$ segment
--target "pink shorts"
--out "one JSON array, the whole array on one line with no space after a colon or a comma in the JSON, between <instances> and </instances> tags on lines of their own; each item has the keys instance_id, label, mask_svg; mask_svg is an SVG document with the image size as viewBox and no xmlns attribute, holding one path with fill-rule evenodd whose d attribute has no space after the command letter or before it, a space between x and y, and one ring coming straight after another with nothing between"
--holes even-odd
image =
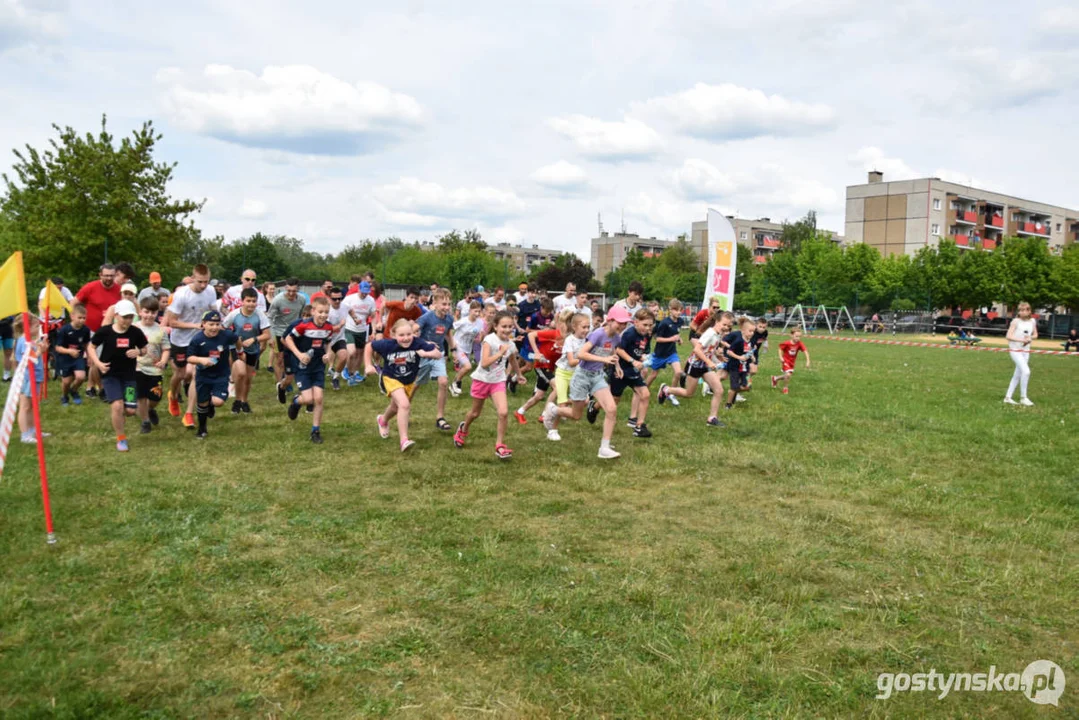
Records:
<instances>
[{"instance_id":1,"label":"pink shorts","mask_svg":"<svg viewBox=\"0 0 1079 720\"><path fill-rule=\"evenodd\" d=\"M485 399L498 392L505 393L506 389L506 382L489 383L472 379L470 393L473 398L480 399Z\"/></svg>"}]
</instances>

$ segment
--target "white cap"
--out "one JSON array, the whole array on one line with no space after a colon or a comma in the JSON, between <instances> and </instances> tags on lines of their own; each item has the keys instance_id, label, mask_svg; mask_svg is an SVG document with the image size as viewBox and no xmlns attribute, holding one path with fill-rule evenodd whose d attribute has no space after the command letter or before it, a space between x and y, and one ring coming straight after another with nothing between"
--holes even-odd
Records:
<instances>
[{"instance_id":1,"label":"white cap","mask_svg":"<svg viewBox=\"0 0 1079 720\"><path fill-rule=\"evenodd\" d=\"M138 290L137 286L132 283L125 283L121 288L122 293L128 292L126 293L138 294Z\"/></svg>"},{"instance_id":2,"label":"white cap","mask_svg":"<svg viewBox=\"0 0 1079 720\"><path fill-rule=\"evenodd\" d=\"M128 300L122 300L116 304L114 313L118 316L132 316L137 315L137 310L134 304Z\"/></svg>"}]
</instances>

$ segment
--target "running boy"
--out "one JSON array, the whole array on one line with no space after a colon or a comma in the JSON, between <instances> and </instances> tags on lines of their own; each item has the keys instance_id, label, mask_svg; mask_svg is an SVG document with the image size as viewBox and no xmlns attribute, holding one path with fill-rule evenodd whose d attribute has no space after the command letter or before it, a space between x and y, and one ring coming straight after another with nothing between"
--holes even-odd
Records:
<instances>
[{"instance_id":1,"label":"running boy","mask_svg":"<svg viewBox=\"0 0 1079 720\"><path fill-rule=\"evenodd\" d=\"M531 350L536 377L535 393L514 414L519 424L527 424L526 412L532 407L542 401L545 396L556 397L552 389L556 362L561 357L563 340L568 333L569 322L574 314L573 308L565 308L555 320L553 328L531 330L526 337L526 344Z\"/></svg>"},{"instance_id":2,"label":"running boy","mask_svg":"<svg viewBox=\"0 0 1079 720\"><path fill-rule=\"evenodd\" d=\"M750 362L749 371L750 375L749 380L750 388L752 385L752 377L758 373L760 362L760 355L767 349L768 331L767 319L761 317L756 320L754 331L750 340L750 346L752 353L752 358Z\"/></svg>"},{"instance_id":3,"label":"running boy","mask_svg":"<svg viewBox=\"0 0 1079 720\"><path fill-rule=\"evenodd\" d=\"M475 343L485 326L482 316L483 307L479 301L473 299L469 304L467 312L463 317L454 323L455 351L454 355L456 375L454 380L449 386L449 393L457 398L461 393L461 381L472 369L472 351Z\"/></svg>"},{"instance_id":4,"label":"running boy","mask_svg":"<svg viewBox=\"0 0 1079 720\"><path fill-rule=\"evenodd\" d=\"M61 406L67 406L70 402L76 405L82 404L79 388L85 380L87 375L86 348L90 341L91 333L86 323L87 312L84 306L76 303L72 308L69 322L57 330L55 348L57 369L62 379L62 389Z\"/></svg>"},{"instance_id":5,"label":"running boy","mask_svg":"<svg viewBox=\"0 0 1079 720\"><path fill-rule=\"evenodd\" d=\"M646 386L650 387L657 377L660 370L668 366L672 367L673 375L673 384L679 385L679 378L682 374L682 367L677 346L682 343L681 332L682 303L676 297L668 303L668 315L656 325L653 337L654 347L649 365L644 375ZM675 397L671 396L672 404L677 404Z\"/></svg>"},{"instance_id":6,"label":"running boy","mask_svg":"<svg viewBox=\"0 0 1079 720\"><path fill-rule=\"evenodd\" d=\"M87 349L91 364L102 376L102 388L110 408L111 422L117 438L116 447L118 451L126 453L129 449L124 429L126 416L135 415L137 407L137 359L146 352L147 339L141 330L133 325L137 310L131 301L122 301L116 304L112 325L103 326L95 333Z\"/></svg>"},{"instance_id":7,"label":"running boy","mask_svg":"<svg viewBox=\"0 0 1079 720\"><path fill-rule=\"evenodd\" d=\"M702 334L691 339L693 349L692 353L687 359L687 372L684 377L685 387L661 385L657 397L660 404L676 396L686 398L693 397L700 379L711 388L710 412L705 424L714 427L725 427L724 423L718 419L718 412L723 393L722 380L727 374L727 364L722 355L723 336L729 332L734 318L731 313L717 310L697 326Z\"/></svg>"},{"instance_id":8,"label":"running boy","mask_svg":"<svg viewBox=\"0 0 1079 720\"><path fill-rule=\"evenodd\" d=\"M621 374L610 379L610 391L617 406L625 389L630 387L633 393L630 416L626 424L632 428L634 437L641 438L649 438L653 436L645 423L650 397L650 392L642 377L641 372L645 366L643 359L648 353L655 317L651 310L641 309L634 314L633 325L623 332L615 351L619 359Z\"/></svg>"},{"instance_id":9,"label":"running boy","mask_svg":"<svg viewBox=\"0 0 1079 720\"><path fill-rule=\"evenodd\" d=\"M729 387L726 408L731 409L740 390L748 390L748 384L749 364L753 356L750 342L755 326L754 321L744 316L739 319L739 330L729 333L723 340L726 347L727 369L729 380Z\"/></svg>"},{"instance_id":10,"label":"running boy","mask_svg":"<svg viewBox=\"0 0 1079 720\"><path fill-rule=\"evenodd\" d=\"M266 313L258 308L259 299L257 290L252 287L246 287L240 293L240 306L229 313L222 322L222 327L236 335L240 341L240 351L233 365L233 374L235 386L235 398L231 410L233 414L252 412L248 400L252 382L260 363L261 349L270 337L272 323Z\"/></svg>"},{"instance_id":11,"label":"running boy","mask_svg":"<svg viewBox=\"0 0 1079 720\"><path fill-rule=\"evenodd\" d=\"M430 311L422 315L417 321L420 339L434 345L440 352L439 358L422 358L416 384L422 386L433 380L437 383L437 402L435 427L445 432L452 429L444 417L449 384L445 357L455 350L455 341L453 333L454 322L451 312L451 292L445 288L438 288L432 294L430 302Z\"/></svg>"},{"instance_id":12,"label":"running boy","mask_svg":"<svg viewBox=\"0 0 1079 720\"><path fill-rule=\"evenodd\" d=\"M140 321L137 327L142 331L147 340L146 353L138 358L136 382L137 396L137 409L140 420L140 434L147 434L160 422L156 407L162 398L163 390L162 386L164 371L168 364L171 347L169 338L157 321L160 306L157 296L148 294L139 304L139 315Z\"/></svg>"},{"instance_id":13,"label":"running boy","mask_svg":"<svg viewBox=\"0 0 1079 720\"><path fill-rule=\"evenodd\" d=\"M411 399L422 358L436 358L442 355L434 345L415 337L411 320L400 318L389 330L392 335L390 339L377 340L367 344L364 351L365 371L368 375L376 371L371 359L376 352L382 359L383 364L379 379L380 390L390 399L385 412L375 417L380 437L387 440L390 436L389 421L396 416L402 453L415 446L415 442L408 438Z\"/></svg>"},{"instance_id":14,"label":"running boy","mask_svg":"<svg viewBox=\"0 0 1079 720\"><path fill-rule=\"evenodd\" d=\"M207 420L215 415L216 408L222 406L228 397L228 387L232 366L232 352L240 349L239 338L231 331L222 328L222 317L219 311L213 310L204 313L201 331L192 338L187 350L188 364L195 367L195 391L197 404L198 426L196 437L204 440L207 436Z\"/></svg>"},{"instance_id":15,"label":"running boy","mask_svg":"<svg viewBox=\"0 0 1079 720\"><path fill-rule=\"evenodd\" d=\"M347 295L342 301L341 306L347 314L345 329L346 348L348 353L347 373L346 377L348 386L352 387L364 381L366 377L361 373L365 347L368 341L373 338L375 333L380 333L382 328L375 300L370 294L372 285L367 281L361 281L354 292Z\"/></svg>"},{"instance_id":16,"label":"running boy","mask_svg":"<svg viewBox=\"0 0 1079 720\"><path fill-rule=\"evenodd\" d=\"M335 331L327 321L331 303L323 296L311 300L311 319L299 322L284 339L285 348L294 355L296 384L298 391L288 408L287 414L290 420L296 420L301 405L306 405L313 410L312 426L310 438L313 444L322 444L320 429L323 407L323 393L325 381L325 365L332 356L329 351L329 340Z\"/></svg>"},{"instance_id":17,"label":"running boy","mask_svg":"<svg viewBox=\"0 0 1079 720\"><path fill-rule=\"evenodd\" d=\"M782 374L778 376L771 376L772 387L776 388L781 380L783 384L782 394L789 394L789 380L795 369L795 362L799 352L804 353L806 357L806 368L810 368L810 358L807 348L801 341L801 330L793 327L789 340L781 343L779 347L782 365Z\"/></svg>"}]
</instances>

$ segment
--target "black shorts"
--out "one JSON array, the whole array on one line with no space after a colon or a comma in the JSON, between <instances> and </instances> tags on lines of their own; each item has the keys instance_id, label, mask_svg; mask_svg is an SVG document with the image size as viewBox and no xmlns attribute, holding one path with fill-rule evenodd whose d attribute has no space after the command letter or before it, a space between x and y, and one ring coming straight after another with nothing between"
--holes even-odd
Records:
<instances>
[{"instance_id":1,"label":"black shorts","mask_svg":"<svg viewBox=\"0 0 1079 720\"><path fill-rule=\"evenodd\" d=\"M73 358L66 356L57 355L56 368L61 377L73 377L76 371L86 372L87 368L86 358L82 357L78 358Z\"/></svg>"},{"instance_id":2,"label":"black shorts","mask_svg":"<svg viewBox=\"0 0 1079 720\"><path fill-rule=\"evenodd\" d=\"M335 353L342 351L347 349L347 343L343 338L338 340L331 345L331 351Z\"/></svg>"},{"instance_id":3,"label":"black shorts","mask_svg":"<svg viewBox=\"0 0 1079 720\"><path fill-rule=\"evenodd\" d=\"M249 353L243 352L243 358L247 366L257 370L259 366L260 353Z\"/></svg>"},{"instance_id":4,"label":"black shorts","mask_svg":"<svg viewBox=\"0 0 1079 720\"><path fill-rule=\"evenodd\" d=\"M540 367L536 367L534 368L536 375L536 391L544 393L548 392L552 384L554 375L552 370Z\"/></svg>"},{"instance_id":5,"label":"black shorts","mask_svg":"<svg viewBox=\"0 0 1079 720\"><path fill-rule=\"evenodd\" d=\"M325 369L323 365L314 370L298 369L295 376L297 387L300 392L316 387L324 387L325 383Z\"/></svg>"},{"instance_id":6,"label":"black shorts","mask_svg":"<svg viewBox=\"0 0 1079 720\"><path fill-rule=\"evenodd\" d=\"M106 399L110 404L117 401L123 401L125 409L134 410L137 406L137 383L136 379L127 379L105 376L102 379L102 388L106 395Z\"/></svg>"},{"instance_id":7,"label":"black shorts","mask_svg":"<svg viewBox=\"0 0 1079 720\"><path fill-rule=\"evenodd\" d=\"M0 340L14 340L13 325L11 320L0 322Z\"/></svg>"},{"instance_id":8,"label":"black shorts","mask_svg":"<svg viewBox=\"0 0 1079 720\"><path fill-rule=\"evenodd\" d=\"M289 352L285 346L284 347L283 338L285 336L274 336L273 338L275 350L279 353L287 353Z\"/></svg>"},{"instance_id":9,"label":"black shorts","mask_svg":"<svg viewBox=\"0 0 1079 720\"><path fill-rule=\"evenodd\" d=\"M630 373L624 373L622 378L615 376L610 379L610 390L613 397L621 397L626 388L646 387L640 372L636 372Z\"/></svg>"},{"instance_id":10,"label":"black shorts","mask_svg":"<svg viewBox=\"0 0 1079 720\"><path fill-rule=\"evenodd\" d=\"M196 398L198 403L203 405L212 402L212 398L218 398L224 402L228 396L228 388L229 382L228 378L215 379L209 380L199 380L196 376Z\"/></svg>"},{"instance_id":11,"label":"black shorts","mask_svg":"<svg viewBox=\"0 0 1079 720\"><path fill-rule=\"evenodd\" d=\"M162 376L153 376L144 374L139 372L136 379L137 395L138 399L146 399L154 402L162 400Z\"/></svg>"},{"instance_id":12,"label":"black shorts","mask_svg":"<svg viewBox=\"0 0 1079 720\"><path fill-rule=\"evenodd\" d=\"M697 361L692 361L687 368L687 376L697 379L702 378L705 373L709 371L709 367L706 365Z\"/></svg>"},{"instance_id":13,"label":"black shorts","mask_svg":"<svg viewBox=\"0 0 1079 720\"><path fill-rule=\"evenodd\" d=\"M187 356L188 346L183 346L171 345L170 358L176 368L186 368L187 364Z\"/></svg>"},{"instance_id":14,"label":"black shorts","mask_svg":"<svg viewBox=\"0 0 1079 720\"><path fill-rule=\"evenodd\" d=\"M748 372L744 372L739 370L729 370L728 373L730 390L735 391L748 387Z\"/></svg>"}]
</instances>

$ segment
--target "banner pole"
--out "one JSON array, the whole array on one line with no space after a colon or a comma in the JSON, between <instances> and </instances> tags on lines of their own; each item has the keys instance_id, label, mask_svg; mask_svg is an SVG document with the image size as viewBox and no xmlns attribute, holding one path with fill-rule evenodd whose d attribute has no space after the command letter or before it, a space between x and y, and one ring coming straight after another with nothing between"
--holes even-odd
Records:
<instances>
[{"instance_id":1,"label":"banner pole","mask_svg":"<svg viewBox=\"0 0 1079 720\"><path fill-rule=\"evenodd\" d=\"M43 438L40 420L40 406L36 376L36 363L31 362L27 369L30 374L31 397L35 427L36 441L40 477L47 534L46 543L55 544L57 540L53 527L47 477ZM30 312L24 312L24 337L28 345L28 352L33 362L35 350L30 330L31 320Z\"/></svg>"},{"instance_id":2,"label":"banner pole","mask_svg":"<svg viewBox=\"0 0 1079 720\"><path fill-rule=\"evenodd\" d=\"M42 319L42 326L41 333L47 337L50 329L51 320L49 312L49 292L46 292L44 308L44 316ZM44 378L42 390L42 398L48 399L49 361L49 352L45 351L43 362L44 372Z\"/></svg>"}]
</instances>

